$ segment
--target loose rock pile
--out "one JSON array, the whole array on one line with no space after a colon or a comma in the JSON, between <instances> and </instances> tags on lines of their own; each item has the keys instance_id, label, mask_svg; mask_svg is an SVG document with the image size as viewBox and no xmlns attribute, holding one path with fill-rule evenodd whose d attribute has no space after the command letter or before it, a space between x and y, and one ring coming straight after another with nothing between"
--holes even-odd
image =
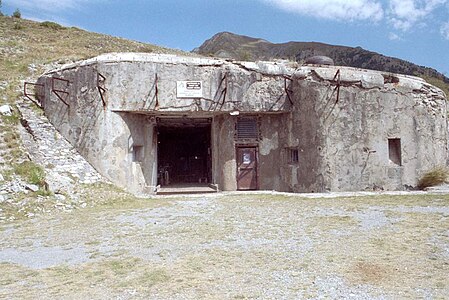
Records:
<instances>
[{"instance_id":1,"label":"loose rock pile","mask_svg":"<svg viewBox=\"0 0 449 300\"><path fill-rule=\"evenodd\" d=\"M43 115L39 109L33 108L34 104L29 101L23 100L18 103L18 107L22 115L22 125L21 134L24 146L28 152L31 160L45 167L47 182L51 191L58 193L66 193L74 183L89 184L102 181L102 177L73 147L50 123L47 118Z\"/></svg>"},{"instance_id":2,"label":"loose rock pile","mask_svg":"<svg viewBox=\"0 0 449 300\"><path fill-rule=\"evenodd\" d=\"M20 160L28 159L45 168L45 181L49 191L48 195L39 195L39 189L37 185L27 183L19 176L13 174L8 177L1 175L0 180L0 221L13 220L19 216L32 217L37 214L57 210L68 211L78 207L86 207L87 203L76 193L78 184L91 184L105 181L102 177L71 145L67 140L60 135L36 105L28 100L22 99L17 101L17 107L21 115L21 126L18 125L22 143L21 147L25 154ZM3 170L11 169L8 162L3 162Z\"/></svg>"}]
</instances>

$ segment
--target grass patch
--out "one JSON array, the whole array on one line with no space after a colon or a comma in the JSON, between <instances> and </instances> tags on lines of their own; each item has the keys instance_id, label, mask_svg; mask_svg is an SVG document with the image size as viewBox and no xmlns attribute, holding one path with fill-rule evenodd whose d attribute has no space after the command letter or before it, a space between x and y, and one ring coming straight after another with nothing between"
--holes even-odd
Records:
<instances>
[{"instance_id":1,"label":"grass patch","mask_svg":"<svg viewBox=\"0 0 449 300\"><path fill-rule=\"evenodd\" d=\"M45 186L45 173L43 168L35 163L31 161L26 161L19 164L15 164L13 165L14 171L17 175L19 175L24 178L27 182L43 187Z\"/></svg>"},{"instance_id":2,"label":"grass patch","mask_svg":"<svg viewBox=\"0 0 449 300\"><path fill-rule=\"evenodd\" d=\"M422 176L418 183L418 188L422 190L428 187L439 185L444 183L447 182L449 175L449 170L447 167L439 166L429 171Z\"/></svg>"},{"instance_id":3,"label":"grass patch","mask_svg":"<svg viewBox=\"0 0 449 300\"><path fill-rule=\"evenodd\" d=\"M139 261L138 259L127 259L125 260L114 260L109 262L108 265L109 269L113 271L115 275L124 275L134 268Z\"/></svg>"},{"instance_id":4,"label":"grass patch","mask_svg":"<svg viewBox=\"0 0 449 300\"><path fill-rule=\"evenodd\" d=\"M22 30L24 28L21 24L17 23L15 23L13 28L16 30Z\"/></svg>"},{"instance_id":5,"label":"grass patch","mask_svg":"<svg viewBox=\"0 0 449 300\"><path fill-rule=\"evenodd\" d=\"M436 298L444 298L448 290L442 283L447 281L448 270L443 250L446 243L447 220L438 211L447 209L448 195L431 195L421 200L422 195L381 197L367 196L359 198L304 199L297 197L285 197L285 201L265 201L259 206L255 205L259 195L241 196L241 202L234 196L209 199L203 203L215 212L203 215L199 211L192 215L192 210L197 206L167 199L135 200L142 209L136 209L126 203L114 209L99 207L62 215L58 214L39 219L35 222L20 222L12 234L4 233L4 247L26 251L32 247L58 247L64 249L82 248L91 257L87 262L71 264L61 263L53 268L39 269L36 277L27 276L25 267L2 265L4 290L0 297L30 299L38 293L43 298L63 298L84 299L119 298L132 292L128 297L172 299L184 296L200 299L207 298L221 299L225 295L251 295L257 290L279 288L289 299L315 295L314 285L309 284L319 276L325 285L327 278L337 276L345 281L340 294L367 290L363 285L369 285L372 292L367 297L375 297L377 290L387 295L413 299L423 298L422 285ZM395 213L401 221L385 226L368 230L356 226L346 227L354 222L341 211L363 214L375 211L391 211L391 204L396 209ZM126 226L117 219L123 216L154 219L159 223L147 227L139 224ZM232 231L225 236L207 236L209 231L228 226L226 219L236 220ZM107 196L120 193L119 189L107 191L107 185L101 185L92 191L99 197L98 189L103 189ZM160 203L167 206L168 210L150 211ZM337 212L324 220L322 215L332 208ZM436 213L428 211L426 207L439 207ZM156 253L163 251L168 254L158 258ZM169 219L174 222L160 224L158 218L163 221ZM304 294L288 293L292 288ZM313 228L313 232L307 233L302 228ZM416 206L424 206L423 213ZM406 208L413 205L410 214ZM180 231L187 227L193 230ZM325 298L333 295L324 293ZM46 234L51 227L51 235ZM254 294L256 299L262 294Z\"/></svg>"},{"instance_id":6,"label":"grass patch","mask_svg":"<svg viewBox=\"0 0 449 300\"><path fill-rule=\"evenodd\" d=\"M20 121L20 119L19 115L15 112L12 112L14 113L10 116L4 115L1 116L2 120L5 124L12 125L18 125Z\"/></svg>"},{"instance_id":7,"label":"grass patch","mask_svg":"<svg viewBox=\"0 0 449 300\"><path fill-rule=\"evenodd\" d=\"M45 21L41 23L40 22L40 26L47 28L49 28L55 30L62 30L66 29L66 28L59 24L54 22L49 21Z\"/></svg>"},{"instance_id":8,"label":"grass patch","mask_svg":"<svg viewBox=\"0 0 449 300\"><path fill-rule=\"evenodd\" d=\"M161 268L157 268L153 270L145 272L144 273L143 275L137 278L137 281L142 284L150 286L157 285L155 284L167 282L170 278L170 277L166 270Z\"/></svg>"},{"instance_id":9,"label":"grass patch","mask_svg":"<svg viewBox=\"0 0 449 300\"><path fill-rule=\"evenodd\" d=\"M17 142L20 136L19 135L17 132L12 132L10 131L5 134L3 138L4 141L7 145L12 144L17 144ZM8 148L12 148L10 147L8 146Z\"/></svg>"},{"instance_id":10,"label":"grass patch","mask_svg":"<svg viewBox=\"0 0 449 300\"><path fill-rule=\"evenodd\" d=\"M1 173L5 180L5 181L9 181L12 180L12 175L13 177L14 171L11 169L3 169Z\"/></svg>"}]
</instances>

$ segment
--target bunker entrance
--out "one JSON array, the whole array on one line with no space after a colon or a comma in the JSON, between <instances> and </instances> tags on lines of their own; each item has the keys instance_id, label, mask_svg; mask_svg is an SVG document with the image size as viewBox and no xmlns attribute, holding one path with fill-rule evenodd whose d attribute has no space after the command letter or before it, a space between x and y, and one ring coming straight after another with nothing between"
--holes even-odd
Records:
<instances>
[{"instance_id":1,"label":"bunker entrance","mask_svg":"<svg viewBox=\"0 0 449 300\"><path fill-rule=\"evenodd\" d=\"M157 129L158 131L158 182L161 186L185 184L206 184L211 182L211 175L212 171L211 164L211 119L162 119L158 121Z\"/></svg>"}]
</instances>

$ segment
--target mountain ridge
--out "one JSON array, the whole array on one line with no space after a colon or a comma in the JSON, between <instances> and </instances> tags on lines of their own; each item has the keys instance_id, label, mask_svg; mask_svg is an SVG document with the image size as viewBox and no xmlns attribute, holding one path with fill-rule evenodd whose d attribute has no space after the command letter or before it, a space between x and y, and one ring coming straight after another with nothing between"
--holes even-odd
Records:
<instances>
[{"instance_id":1,"label":"mountain ridge","mask_svg":"<svg viewBox=\"0 0 449 300\"><path fill-rule=\"evenodd\" d=\"M418 65L408 61L393 57L388 56L372 51L366 50L360 47L352 47L341 45L334 45L318 42L305 42L291 41L283 43L272 43L263 39L227 32L221 32L214 35L192 51L198 54L238 60L251 60L249 61L262 60L286 59L303 63L306 58L313 56L320 55L327 56L333 59L336 65L367 69L417 76L422 78L441 89L449 96L449 78L443 74L432 68Z\"/></svg>"}]
</instances>

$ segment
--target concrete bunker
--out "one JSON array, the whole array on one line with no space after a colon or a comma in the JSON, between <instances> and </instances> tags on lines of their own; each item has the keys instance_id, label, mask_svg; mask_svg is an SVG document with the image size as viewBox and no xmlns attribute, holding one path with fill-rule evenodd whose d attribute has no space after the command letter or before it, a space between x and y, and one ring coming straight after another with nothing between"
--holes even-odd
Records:
<instances>
[{"instance_id":1,"label":"concrete bunker","mask_svg":"<svg viewBox=\"0 0 449 300\"><path fill-rule=\"evenodd\" d=\"M66 66L43 75L37 82L44 88L38 98L51 122L99 172L114 183L138 194L154 193L159 187L174 184L207 185L212 184L225 191L257 189L296 192L356 191L363 190L402 190L415 187L421 174L436 166L448 163L447 101L443 92L420 78L376 71L326 65L312 65L302 66L289 62L239 62L216 59L155 54L119 53L105 55Z\"/></svg>"}]
</instances>

